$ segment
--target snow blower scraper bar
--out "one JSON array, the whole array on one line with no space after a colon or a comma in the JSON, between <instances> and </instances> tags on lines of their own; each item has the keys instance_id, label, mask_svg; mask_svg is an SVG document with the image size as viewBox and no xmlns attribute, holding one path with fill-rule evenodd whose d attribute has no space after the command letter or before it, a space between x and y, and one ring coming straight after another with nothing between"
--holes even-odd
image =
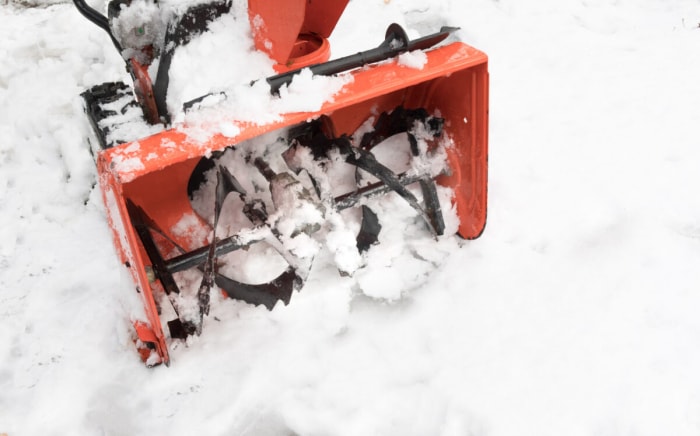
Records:
<instances>
[{"instance_id":1,"label":"snow blower scraper bar","mask_svg":"<svg viewBox=\"0 0 700 436\"><path fill-rule=\"evenodd\" d=\"M349 275L362 266L362 254L378 241L381 229L377 195L397 195L432 236L446 233L443 207L457 211L459 236L470 239L480 236L486 223L488 120L488 74L486 54L466 44L446 41L456 28L444 27L438 32L412 41L397 24L390 25L379 47L331 61L328 39L348 0L309 2L305 0L280 0L271 8L269 1L248 0L248 14L256 47L276 61L277 75L265 79L274 95L305 67L315 75L352 75L342 89L316 111L283 113L271 123L255 124L231 119L234 133L212 132L206 141L190 139L179 126L172 126L165 102L170 83L169 70L175 51L208 29L209 23L231 12L231 2L200 3L180 14L162 10L156 1L148 6L168 20L161 35L135 45L114 28L130 23L128 9L143 0L111 0L107 19L80 0L73 0L81 14L106 31L125 60L134 84L115 82L97 85L83 93L87 115L98 140L92 147L115 246L143 302L146 318L133 320L137 349L147 365L170 364L169 341L200 334L210 309L212 289L220 289L226 296L271 309L280 301L288 305L294 291L303 288L317 252L308 247L328 245L332 231L355 229L355 240L342 239L351 254L334 258L340 274ZM424 60L420 68L404 66L395 57L407 51L422 51ZM261 253L274 255L274 262L266 260L264 275L249 269L243 263ZM208 103L203 96L186 104L190 112ZM157 62L155 81L149 75L149 66ZM451 201L437 185L450 188ZM310 51L299 54L298 46ZM134 139L133 132L145 132Z\"/></svg>"}]
</instances>

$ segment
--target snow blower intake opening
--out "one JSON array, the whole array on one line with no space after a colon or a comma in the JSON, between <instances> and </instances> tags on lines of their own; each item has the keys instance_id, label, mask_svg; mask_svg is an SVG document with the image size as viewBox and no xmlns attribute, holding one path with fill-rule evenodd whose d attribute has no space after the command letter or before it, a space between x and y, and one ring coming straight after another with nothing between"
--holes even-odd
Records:
<instances>
[{"instance_id":1,"label":"snow blower intake opening","mask_svg":"<svg viewBox=\"0 0 700 436\"><path fill-rule=\"evenodd\" d=\"M182 338L201 333L203 317L208 313L211 288L215 285L230 297L272 309L278 301L288 304L294 290L301 288L309 274L314 256L332 237L336 264L341 275L349 275L362 266L362 254L377 242L382 225L376 210L380 195L395 193L412 209L414 218L423 222L425 231L437 236L443 234L445 227L436 178L451 173L447 163L447 149L453 146L443 131L444 119L430 115L426 110L399 107L368 119L352 136L337 134L332 118L326 116L215 152L197 162L186 185L192 208L202 226L199 230L186 226L188 233L211 234L208 244L186 252L170 235L171 229L164 228L139 205L130 199L127 204L130 219L176 317L168 322L171 338ZM451 192L443 189L442 200L450 211ZM261 271L278 270L278 275L261 280Z\"/></svg>"}]
</instances>

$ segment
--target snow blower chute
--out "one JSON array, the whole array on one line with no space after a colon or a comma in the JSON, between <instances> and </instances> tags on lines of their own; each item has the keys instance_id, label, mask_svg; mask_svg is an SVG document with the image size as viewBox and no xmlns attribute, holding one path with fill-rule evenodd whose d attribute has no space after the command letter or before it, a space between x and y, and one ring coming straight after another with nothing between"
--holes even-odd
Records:
<instances>
[{"instance_id":1,"label":"snow blower chute","mask_svg":"<svg viewBox=\"0 0 700 436\"><path fill-rule=\"evenodd\" d=\"M145 1L153 12L165 8L150 0L111 0L106 18L81 0L73 1L83 15L106 31L125 61L134 85L112 82L96 86L81 94L98 141L93 147L102 192L119 257L129 270L145 308L143 319L134 321L137 348L147 365L169 364L168 342L200 334L209 309L211 288L219 290L226 296L272 309L278 301L288 304L294 291L304 286L314 254L307 243L328 233L324 226L337 226L342 213L354 218L352 248L356 260L376 242L382 226L369 200L397 194L424 224L425 231L437 236L445 232L443 209L455 210L459 220L457 234L470 240L482 234L486 219L488 96L487 55L461 42L448 42L455 28L444 27L431 35L410 39L399 25L391 24L378 47L331 61L328 39L349 0L284 0L249 0L247 10L255 47L276 61L276 75L258 80L267 82L273 96L290 85L299 74L346 77L341 89L317 111L283 113L272 121L261 124L229 119L228 128L210 132L206 139L190 137L184 127L171 119L166 99L170 85L169 75L174 53L208 30L209 25L232 11L230 2L199 3L183 12L162 12L163 31L145 41L127 37L144 35L144 29L121 17ZM273 276L263 280L240 273L241 256L274 254L278 268ZM211 109L207 101L227 99L226 91L188 101L182 110L187 113ZM401 143L409 164L398 169L390 153L376 151ZM152 128L136 140L119 139L134 120ZM441 204L437 191L451 188L451 204ZM337 264L341 274L352 274L359 264ZM404 52L420 59L418 66L405 62ZM132 25L131 34L122 32L124 25Z\"/></svg>"}]
</instances>

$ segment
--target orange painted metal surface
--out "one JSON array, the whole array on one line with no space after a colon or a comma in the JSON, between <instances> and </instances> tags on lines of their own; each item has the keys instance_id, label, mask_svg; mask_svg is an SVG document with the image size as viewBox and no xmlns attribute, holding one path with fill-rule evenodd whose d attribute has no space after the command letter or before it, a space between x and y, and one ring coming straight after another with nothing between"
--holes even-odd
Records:
<instances>
[{"instance_id":1,"label":"orange painted metal surface","mask_svg":"<svg viewBox=\"0 0 700 436\"><path fill-rule=\"evenodd\" d=\"M327 41L349 0L248 0L248 13L256 49L267 54L278 63L276 70L282 72L300 68L329 60L330 54L330 46Z\"/></svg>"},{"instance_id":2,"label":"orange painted metal surface","mask_svg":"<svg viewBox=\"0 0 700 436\"><path fill-rule=\"evenodd\" d=\"M450 175L441 176L439 182L454 189L454 201L460 220L458 234L469 239L479 237L486 223L488 139L488 96L489 80L486 54L463 43L455 42L426 52L427 62L421 70L399 65L395 60L351 71L353 79L317 112L287 113L278 121L264 125L255 125L231 120L240 132L234 136L215 134L206 141L195 140L179 130L167 130L132 144L125 144L102 151L97 157L100 182L116 244L123 262L127 264L143 301L148 319L137 327L138 338L157 352L162 363L169 363L167 341L158 312L157 302L162 296L162 287L148 272L149 260L129 218L126 206L127 199L141 207L166 235L184 249L191 250L208 243L196 235L209 234L209 225L199 218L196 225L203 231L185 233L175 230L183 216L198 216L192 211L187 194L188 179L199 159L212 151L235 145L268 132L305 122L321 115L330 116L337 132L351 135L371 114L389 111L400 105L409 108L424 108L445 118L445 132L455 145L449 150ZM173 247L163 246L165 252Z\"/></svg>"},{"instance_id":3,"label":"orange painted metal surface","mask_svg":"<svg viewBox=\"0 0 700 436\"><path fill-rule=\"evenodd\" d=\"M294 44L289 58L283 63L279 63L274 66L276 72L281 73L310 66L328 61L330 57L330 44L326 38L315 34L300 34Z\"/></svg>"}]
</instances>

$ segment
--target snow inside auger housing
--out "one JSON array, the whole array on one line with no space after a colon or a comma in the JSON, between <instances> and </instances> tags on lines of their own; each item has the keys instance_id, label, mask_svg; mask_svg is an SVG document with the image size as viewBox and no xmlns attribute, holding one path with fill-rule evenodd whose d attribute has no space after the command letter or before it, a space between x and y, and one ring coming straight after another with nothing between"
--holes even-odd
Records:
<instances>
[{"instance_id":1,"label":"snow inside auger housing","mask_svg":"<svg viewBox=\"0 0 700 436\"><path fill-rule=\"evenodd\" d=\"M279 110L267 121L256 123L227 114L236 97L227 91L211 92L188 102L181 110L171 105L171 68L176 51L207 32L210 25L231 12L230 2L199 3L182 12L169 10L150 0L111 0L107 19L81 0L73 0L82 14L106 31L124 58L134 85L117 82L98 85L83 93L87 113L99 142L93 147L102 192L117 249L143 301L145 319L134 321L137 348L147 365L169 364L168 342L200 334L209 311L212 287L230 297L272 309L279 300L288 305L294 290L301 289L323 242L333 236L334 258L340 274L350 275L363 265L363 254L378 241L383 222L375 209L381 196L397 194L434 238L445 233L444 212L454 211L459 221L456 231L463 238L474 239L482 233L486 220L488 117L488 75L486 54L461 42L445 42L455 28L443 27L437 33L411 40L400 26L391 23L379 47L331 61L328 39L349 0L308 3L304 0L280 2L249 1L247 10L256 49L274 59L277 74L239 86L268 86L268 102L280 103L300 79L338 78L339 87L314 110ZM245 265L245 257L269 256L265 272L251 272ZM188 126L189 116L215 119L204 133ZM414 53L419 62L401 62L399 54Z\"/></svg>"}]
</instances>

